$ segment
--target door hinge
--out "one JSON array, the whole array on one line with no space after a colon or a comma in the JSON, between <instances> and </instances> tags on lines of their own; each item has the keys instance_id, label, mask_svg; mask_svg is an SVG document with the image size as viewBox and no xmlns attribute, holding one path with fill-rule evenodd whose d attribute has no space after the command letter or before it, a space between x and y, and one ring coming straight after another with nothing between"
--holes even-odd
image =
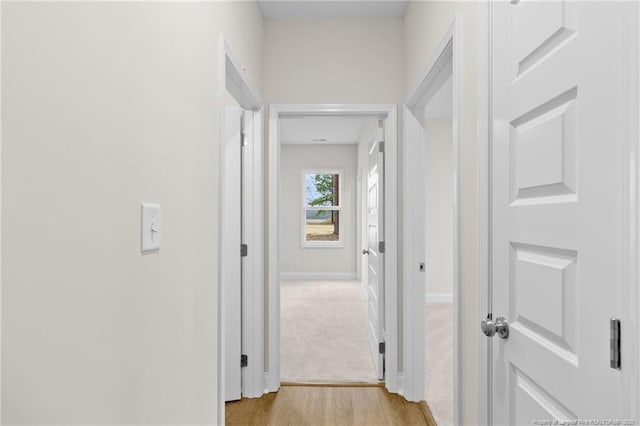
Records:
<instances>
[{"instance_id":1,"label":"door hinge","mask_svg":"<svg viewBox=\"0 0 640 426\"><path fill-rule=\"evenodd\" d=\"M378 245L378 249L379 253L384 253L385 251L385 243L384 241L380 241Z\"/></svg>"},{"instance_id":2,"label":"door hinge","mask_svg":"<svg viewBox=\"0 0 640 426\"><path fill-rule=\"evenodd\" d=\"M247 135L243 132L241 135L241 147L246 147L248 144L248 139Z\"/></svg>"},{"instance_id":3,"label":"door hinge","mask_svg":"<svg viewBox=\"0 0 640 426\"><path fill-rule=\"evenodd\" d=\"M248 365L248 356L245 354L241 354L241 368L243 367L247 367Z\"/></svg>"},{"instance_id":4,"label":"door hinge","mask_svg":"<svg viewBox=\"0 0 640 426\"><path fill-rule=\"evenodd\" d=\"M241 244L241 257L247 257L248 255L248 245L246 244Z\"/></svg>"},{"instance_id":5,"label":"door hinge","mask_svg":"<svg viewBox=\"0 0 640 426\"><path fill-rule=\"evenodd\" d=\"M384 153L385 152L384 149L385 145L384 141L380 141L382 142L379 142L379 151L380 153Z\"/></svg>"},{"instance_id":6,"label":"door hinge","mask_svg":"<svg viewBox=\"0 0 640 426\"><path fill-rule=\"evenodd\" d=\"M385 342L379 342L379 354L380 354L384 355L385 353L386 347Z\"/></svg>"},{"instance_id":7,"label":"door hinge","mask_svg":"<svg viewBox=\"0 0 640 426\"><path fill-rule=\"evenodd\" d=\"M614 369L621 370L621 327L620 320L612 318L610 321L610 367Z\"/></svg>"}]
</instances>

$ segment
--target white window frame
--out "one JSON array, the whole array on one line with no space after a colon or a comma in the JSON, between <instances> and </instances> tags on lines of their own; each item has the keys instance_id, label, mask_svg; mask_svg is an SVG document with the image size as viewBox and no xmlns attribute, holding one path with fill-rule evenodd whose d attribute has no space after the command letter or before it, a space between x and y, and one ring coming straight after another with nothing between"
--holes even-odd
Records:
<instances>
[{"instance_id":1,"label":"white window frame","mask_svg":"<svg viewBox=\"0 0 640 426\"><path fill-rule=\"evenodd\" d=\"M344 169L316 168L318 169L306 169L301 171L301 187L300 196L301 194L300 228L301 248L344 248L343 235L344 224L343 215L343 189ZM339 206L326 206L310 207L306 205L306 196L305 177L310 174L330 174L339 176L338 192ZM338 211L340 216L339 227L339 237L338 241L306 241L306 213L308 209L315 210L325 210Z\"/></svg>"}]
</instances>

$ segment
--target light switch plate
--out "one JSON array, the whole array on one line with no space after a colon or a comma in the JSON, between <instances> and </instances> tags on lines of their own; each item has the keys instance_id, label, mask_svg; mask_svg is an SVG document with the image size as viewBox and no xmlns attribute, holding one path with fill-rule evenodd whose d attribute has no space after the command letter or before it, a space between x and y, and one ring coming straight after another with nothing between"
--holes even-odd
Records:
<instances>
[{"instance_id":1,"label":"light switch plate","mask_svg":"<svg viewBox=\"0 0 640 426\"><path fill-rule=\"evenodd\" d=\"M160 246L161 228L160 213L161 215L160 206L159 204L142 203L141 224L141 251L146 252L159 250Z\"/></svg>"}]
</instances>

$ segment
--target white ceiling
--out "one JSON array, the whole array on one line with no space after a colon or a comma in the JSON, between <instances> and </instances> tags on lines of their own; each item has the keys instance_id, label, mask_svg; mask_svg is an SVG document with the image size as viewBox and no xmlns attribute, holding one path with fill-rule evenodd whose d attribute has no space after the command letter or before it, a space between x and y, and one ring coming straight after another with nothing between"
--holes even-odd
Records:
<instances>
[{"instance_id":1,"label":"white ceiling","mask_svg":"<svg viewBox=\"0 0 640 426\"><path fill-rule=\"evenodd\" d=\"M280 120L280 139L282 144L358 144L368 118L339 117L309 117L307 118L284 118Z\"/></svg>"},{"instance_id":2,"label":"white ceiling","mask_svg":"<svg viewBox=\"0 0 640 426\"><path fill-rule=\"evenodd\" d=\"M404 16L409 0L257 0L264 18L400 18Z\"/></svg>"}]
</instances>

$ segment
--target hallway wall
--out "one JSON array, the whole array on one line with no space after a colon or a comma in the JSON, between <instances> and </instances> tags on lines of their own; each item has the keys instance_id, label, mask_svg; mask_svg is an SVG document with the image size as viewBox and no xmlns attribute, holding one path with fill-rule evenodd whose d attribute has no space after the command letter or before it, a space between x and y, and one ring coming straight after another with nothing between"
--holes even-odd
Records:
<instances>
[{"instance_id":1,"label":"hallway wall","mask_svg":"<svg viewBox=\"0 0 640 426\"><path fill-rule=\"evenodd\" d=\"M462 315L461 331L462 377L463 381L462 392L463 401L461 424L477 424L477 371L478 320L479 316L477 306L477 196L477 124L478 46L479 34L478 30L479 12L482 2L429 2L411 1L406 12L404 23L405 63L405 92L414 88L429 59L455 17L457 21L461 55L461 92L462 90L460 148L461 170L460 177L461 247L460 279L463 287L460 311Z\"/></svg>"},{"instance_id":2,"label":"hallway wall","mask_svg":"<svg viewBox=\"0 0 640 426\"><path fill-rule=\"evenodd\" d=\"M253 83L261 83L262 17L255 2L173 3L24 2L2 4L2 424L217 424L217 344L218 128L218 37L224 31ZM140 255L140 202L158 202L162 207L162 244L159 253Z\"/></svg>"},{"instance_id":3,"label":"hallway wall","mask_svg":"<svg viewBox=\"0 0 640 426\"><path fill-rule=\"evenodd\" d=\"M281 273L294 273L317 274L329 273L352 274L355 278L356 270L356 186L356 145L321 145L291 144L281 146L281 187L280 268ZM301 247L301 220L302 193L301 174L303 170L317 170L320 169L340 169L344 170L341 192L341 214L343 247L329 248Z\"/></svg>"},{"instance_id":4,"label":"hallway wall","mask_svg":"<svg viewBox=\"0 0 640 426\"><path fill-rule=\"evenodd\" d=\"M263 100L265 104L284 103L382 103L403 104L404 94L403 19L338 19L266 19L264 25L264 61ZM402 158L401 141L402 125L401 107L399 108L398 125L398 165ZM402 200L400 186L398 186L398 218L402 217ZM270 198L267 185L265 185L266 212ZM399 241L399 265L402 259L401 241ZM265 141L269 134L268 121L265 125ZM398 267L400 292L402 270ZM265 347L266 354L265 365L268 365L268 347ZM265 323L268 317L268 307L265 305ZM398 236L403 231L399 223ZM265 251L268 247L268 236ZM400 313L399 322L403 319Z\"/></svg>"},{"instance_id":5,"label":"hallway wall","mask_svg":"<svg viewBox=\"0 0 640 426\"><path fill-rule=\"evenodd\" d=\"M267 19L264 24L264 78L263 82L265 103L403 103L403 19Z\"/></svg>"}]
</instances>

